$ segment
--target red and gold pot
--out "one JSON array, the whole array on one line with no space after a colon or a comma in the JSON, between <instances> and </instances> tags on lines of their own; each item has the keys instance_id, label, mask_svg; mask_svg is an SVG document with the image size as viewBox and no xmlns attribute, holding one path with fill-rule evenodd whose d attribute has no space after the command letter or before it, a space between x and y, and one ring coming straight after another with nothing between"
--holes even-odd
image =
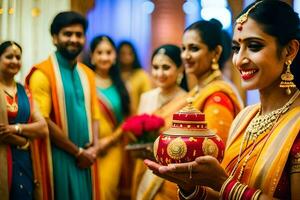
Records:
<instances>
[{"instance_id":1,"label":"red and gold pot","mask_svg":"<svg viewBox=\"0 0 300 200\"><path fill-rule=\"evenodd\" d=\"M158 162L163 165L167 165L171 163L180 163L189 162L194 160L200 156L208 155L212 156L216 158L220 161L223 159L225 146L224 143L218 135L212 131L207 128L207 124L205 121L205 115L201 112L192 106L191 101L189 104L177 113L173 114L173 118L172 127L167 130L160 135L156 140L153 148L155 157Z\"/></svg>"}]
</instances>

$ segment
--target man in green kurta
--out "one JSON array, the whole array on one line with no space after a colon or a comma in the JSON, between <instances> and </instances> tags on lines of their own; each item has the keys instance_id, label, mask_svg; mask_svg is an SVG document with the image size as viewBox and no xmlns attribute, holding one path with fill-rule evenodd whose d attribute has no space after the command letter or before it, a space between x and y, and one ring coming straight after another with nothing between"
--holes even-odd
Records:
<instances>
[{"instance_id":1,"label":"man in green kurta","mask_svg":"<svg viewBox=\"0 0 300 200\"><path fill-rule=\"evenodd\" d=\"M93 164L96 157L93 147L97 143L99 111L96 94L96 90L93 72L87 67L77 61L77 57L82 50L85 42L85 32L87 28L87 22L85 18L76 12L62 12L55 17L51 25L50 29L54 44L57 49L48 59L33 67L33 68L27 79L34 98L38 102L41 112L46 119L49 127L50 133L52 160L53 174L48 178L52 178L53 182L54 199L59 200L73 200L98 199L97 182L94 175L96 168Z\"/></svg>"}]
</instances>

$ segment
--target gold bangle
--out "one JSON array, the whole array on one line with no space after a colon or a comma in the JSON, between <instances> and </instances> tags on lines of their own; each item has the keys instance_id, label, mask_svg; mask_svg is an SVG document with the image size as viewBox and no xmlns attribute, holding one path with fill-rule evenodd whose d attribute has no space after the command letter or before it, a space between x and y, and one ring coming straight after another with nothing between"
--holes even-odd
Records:
<instances>
[{"instance_id":1,"label":"gold bangle","mask_svg":"<svg viewBox=\"0 0 300 200\"><path fill-rule=\"evenodd\" d=\"M229 176L225 181L222 186L220 190L219 195L220 199L222 199L223 194L226 187L233 178L233 176Z\"/></svg>"},{"instance_id":2,"label":"gold bangle","mask_svg":"<svg viewBox=\"0 0 300 200\"><path fill-rule=\"evenodd\" d=\"M28 150L30 145L30 143L28 139L26 139L26 143L25 144L21 146L17 146L17 149L24 150Z\"/></svg>"},{"instance_id":3,"label":"gold bangle","mask_svg":"<svg viewBox=\"0 0 300 200\"><path fill-rule=\"evenodd\" d=\"M194 190L193 193L192 193L189 195L188 196L184 195L180 189L180 187L178 187L178 193L183 199L188 200L193 198L196 197L196 196L199 192L200 188L201 187L197 185Z\"/></svg>"},{"instance_id":4,"label":"gold bangle","mask_svg":"<svg viewBox=\"0 0 300 200\"><path fill-rule=\"evenodd\" d=\"M83 150L83 148L79 147L78 150L77 154L74 156L77 158L82 154Z\"/></svg>"},{"instance_id":5,"label":"gold bangle","mask_svg":"<svg viewBox=\"0 0 300 200\"><path fill-rule=\"evenodd\" d=\"M17 134L20 135L22 135L22 129L19 123L15 125L15 129Z\"/></svg>"}]
</instances>

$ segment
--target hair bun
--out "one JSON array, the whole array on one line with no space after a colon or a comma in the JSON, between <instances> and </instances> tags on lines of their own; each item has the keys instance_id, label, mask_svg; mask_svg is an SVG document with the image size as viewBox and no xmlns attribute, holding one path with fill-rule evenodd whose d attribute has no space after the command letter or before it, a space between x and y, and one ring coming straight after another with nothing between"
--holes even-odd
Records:
<instances>
[{"instance_id":1,"label":"hair bun","mask_svg":"<svg viewBox=\"0 0 300 200\"><path fill-rule=\"evenodd\" d=\"M221 22L218 20L214 18L210 19L209 21L221 30L222 30L223 26Z\"/></svg>"}]
</instances>

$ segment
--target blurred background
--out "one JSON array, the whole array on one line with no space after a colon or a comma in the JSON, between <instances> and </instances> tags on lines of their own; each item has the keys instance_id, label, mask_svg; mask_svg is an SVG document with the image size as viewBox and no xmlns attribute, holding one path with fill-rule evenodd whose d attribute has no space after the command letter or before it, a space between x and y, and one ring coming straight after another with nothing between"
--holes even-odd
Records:
<instances>
[{"instance_id":1,"label":"blurred background","mask_svg":"<svg viewBox=\"0 0 300 200\"><path fill-rule=\"evenodd\" d=\"M19 43L23 48L23 66L21 72L18 76L19 81L22 81L32 66L48 56L54 49L49 31L50 24L54 16L60 11L73 10L78 12L87 17L89 24L87 32L87 40L85 49L80 58L84 61L89 55L89 43L93 37L99 34L106 34L112 37L117 44L123 40L130 40L136 47L140 59L144 68L148 71L152 50L162 44L169 43L181 45L181 38L185 27L198 20L216 18L223 24L223 28L231 34L236 15L245 7L255 0L0 0L0 41L13 40ZM257 91L244 92L239 86L240 77L238 73L232 66L231 61L227 65L225 74L237 85L244 99L247 104L252 104L258 101ZM299 14L300 9L300 0L283 0L293 6Z\"/></svg>"}]
</instances>

